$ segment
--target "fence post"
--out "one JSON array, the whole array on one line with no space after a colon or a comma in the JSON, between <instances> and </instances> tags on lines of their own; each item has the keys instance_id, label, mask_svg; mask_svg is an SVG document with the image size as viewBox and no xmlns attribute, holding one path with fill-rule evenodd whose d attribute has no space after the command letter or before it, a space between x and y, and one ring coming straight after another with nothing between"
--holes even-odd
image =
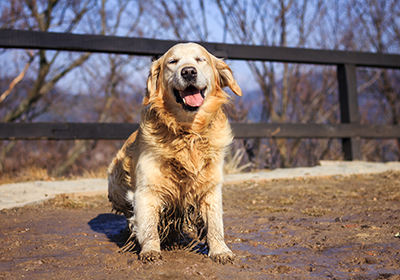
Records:
<instances>
[{"instance_id":1,"label":"fence post","mask_svg":"<svg viewBox=\"0 0 400 280\"><path fill-rule=\"evenodd\" d=\"M340 64L337 68L337 74L339 86L339 98L341 119L341 123L346 123L359 124L360 120L359 113L358 99L357 92L356 69L355 64ZM344 155L345 160L362 160L361 146L361 142L360 137L353 137L351 138L342 138L342 148Z\"/></svg>"}]
</instances>

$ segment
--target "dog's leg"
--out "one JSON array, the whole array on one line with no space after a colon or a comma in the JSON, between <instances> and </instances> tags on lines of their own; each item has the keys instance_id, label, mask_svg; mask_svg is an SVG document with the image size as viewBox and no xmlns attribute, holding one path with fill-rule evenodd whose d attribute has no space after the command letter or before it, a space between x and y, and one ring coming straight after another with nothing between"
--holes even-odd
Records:
<instances>
[{"instance_id":1,"label":"dog's leg","mask_svg":"<svg viewBox=\"0 0 400 280\"><path fill-rule=\"evenodd\" d=\"M224 264L229 262L233 262L235 256L232 252L227 246L224 241L223 219L222 217L223 211L222 207L222 203L221 184L218 184L214 189L209 192L201 203L201 208L202 216L206 226L207 232L207 241L209 248L209 256L213 261L218 262Z\"/></svg>"},{"instance_id":2,"label":"dog's leg","mask_svg":"<svg viewBox=\"0 0 400 280\"><path fill-rule=\"evenodd\" d=\"M135 194L135 206L134 210L136 222L136 237L141 247L141 251L139 257L143 262L152 261L159 259L161 259L160 240L158 232L159 215L160 207L160 202L158 198L154 196L150 187L147 186L142 188L138 188Z\"/></svg>"}]
</instances>

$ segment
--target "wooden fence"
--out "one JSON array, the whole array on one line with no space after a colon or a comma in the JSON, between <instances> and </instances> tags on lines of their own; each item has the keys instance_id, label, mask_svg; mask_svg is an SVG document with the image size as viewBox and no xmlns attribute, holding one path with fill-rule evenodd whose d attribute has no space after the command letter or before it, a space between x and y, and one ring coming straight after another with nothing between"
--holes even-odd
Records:
<instances>
[{"instance_id":1,"label":"wooden fence","mask_svg":"<svg viewBox=\"0 0 400 280\"><path fill-rule=\"evenodd\" d=\"M336 65L339 88L339 98L341 118L341 123L336 125L320 124L279 124L257 123L248 124L234 123L232 125L236 138L342 138L344 158L348 160L358 160L362 159L360 138L377 138L400 139L400 125L360 125L359 108L357 94L356 67L400 68L400 55L336 51L291 48L241 45L199 42L212 54L227 59L329 65ZM0 29L0 48L37 49L123 54L145 56L156 56L161 55L179 41L116 37L111 36L70 34L16 30ZM0 140L25 139L55 139L59 140L76 139L126 139L132 132L138 128L138 124L118 123L0 123Z\"/></svg>"}]
</instances>

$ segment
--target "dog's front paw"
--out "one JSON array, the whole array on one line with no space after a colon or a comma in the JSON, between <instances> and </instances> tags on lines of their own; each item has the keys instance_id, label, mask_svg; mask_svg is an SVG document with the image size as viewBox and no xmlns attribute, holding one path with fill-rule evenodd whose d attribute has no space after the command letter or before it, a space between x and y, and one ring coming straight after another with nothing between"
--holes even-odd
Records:
<instances>
[{"instance_id":1,"label":"dog's front paw","mask_svg":"<svg viewBox=\"0 0 400 280\"><path fill-rule=\"evenodd\" d=\"M153 250L149 251L145 251L140 253L139 255L139 259L144 263L153 262L153 261L162 260L162 257L161 252Z\"/></svg>"},{"instance_id":2,"label":"dog's front paw","mask_svg":"<svg viewBox=\"0 0 400 280\"><path fill-rule=\"evenodd\" d=\"M221 253L210 253L209 256L212 260L218 263L224 264L231 263L235 260L235 254L229 250Z\"/></svg>"}]
</instances>

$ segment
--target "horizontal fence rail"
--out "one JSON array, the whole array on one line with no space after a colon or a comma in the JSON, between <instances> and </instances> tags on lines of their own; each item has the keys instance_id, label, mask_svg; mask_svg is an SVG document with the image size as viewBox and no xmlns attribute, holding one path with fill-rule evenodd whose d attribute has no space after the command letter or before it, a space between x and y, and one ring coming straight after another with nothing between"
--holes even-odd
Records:
<instances>
[{"instance_id":1,"label":"horizontal fence rail","mask_svg":"<svg viewBox=\"0 0 400 280\"><path fill-rule=\"evenodd\" d=\"M79 34L72 34L18 30L0 29L0 47L6 48L37 49L107 53L112 53L145 56L151 56L162 55L171 47L181 41L149 39L143 38L132 38L111 36ZM226 59L239 60L269 61L295 63L334 65L343 64L353 64L357 66L369 67L400 68L400 55L352 52L311 49L246 45L215 43L197 42L202 45L211 53L215 55Z\"/></svg>"},{"instance_id":2,"label":"horizontal fence rail","mask_svg":"<svg viewBox=\"0 0 400 280\"><path fill-rule=\"evenodd\" d=\"M325 124L279 124L257 123L231 123L235 138L340 138L349 138L353 137L372 138L400 138L400 130L397 126L389 125L369 125L339 124L335 125ZM0 140L44 139L57 140L88 139L117 140L123 140L128 138L132 132L139 128L139 124L119 123L0 123Z\"/></svg>"},{"instance_id":3,"label":"horizontal fence rail","mask_svg":"<svg viewBox=\"0 0 400 280\"><path fill-rule=\"evenodd\" d=\"M400 55L391 54L338 51L295 48L229 44L204 42L197 42L218 57L235 60L262 61L327 65L335 65L337 69L341 123L336 125L320 124L278 124L256 123L248 124L238 123L232 124L236 138L341 138L344 158L348 160L362 159L360 138L371 138L400 139L400 125L360 125L356 73L356 67L374 67L400 69ZM111 36L44 32L0 29L0 48L36 49L101 53L111 53L144 56L158 56L163 54L172 46L181 41L162 40L141 38L131 38ZM0 123L0 140L25 139L53 139L57 140L80 139L126 139L132 132L138 128L138 124L114 123Z\"/></svg>"}]
</instances>

